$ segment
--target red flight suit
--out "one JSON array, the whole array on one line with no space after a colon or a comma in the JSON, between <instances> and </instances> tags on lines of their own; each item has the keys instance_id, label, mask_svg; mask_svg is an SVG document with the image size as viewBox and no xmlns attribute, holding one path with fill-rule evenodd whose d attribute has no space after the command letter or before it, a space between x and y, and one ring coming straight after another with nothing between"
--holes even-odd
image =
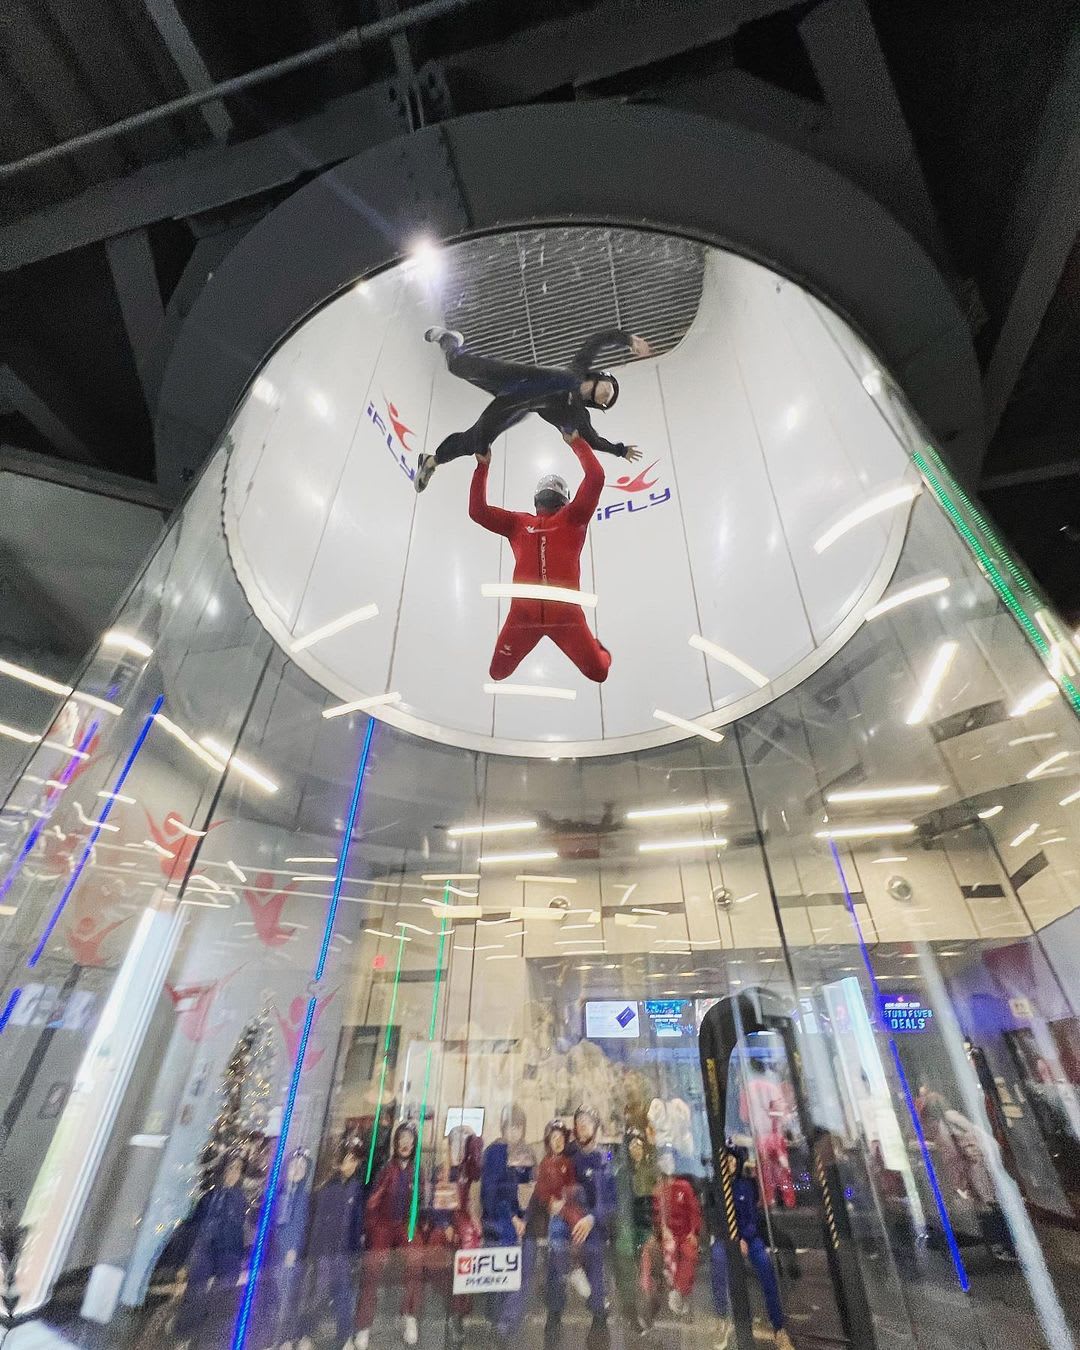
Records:
<instances>
[{"instance_id":1,"label":"red flight suit","mask_svg":"<svg viewBox=\"0 0 1080 1350\"><path fill-rule=\"evenodd\" d=\"M580 554L605 481L604 471L586 441L576 436L570 444L585 473L573 500L550 516L508 511L488 504L486 490L489 464L478 462L472 479L469 514L476 523L508 539L515 559L513 579L517 584L548 585L576 590L580 588ZM607 677L612 657L591 631L581 607L573 603L515 598L498 638L489 673L495 681L507 679L544 636L548 636L588 679L602 683Z\"/></svg>"}]
</instances>

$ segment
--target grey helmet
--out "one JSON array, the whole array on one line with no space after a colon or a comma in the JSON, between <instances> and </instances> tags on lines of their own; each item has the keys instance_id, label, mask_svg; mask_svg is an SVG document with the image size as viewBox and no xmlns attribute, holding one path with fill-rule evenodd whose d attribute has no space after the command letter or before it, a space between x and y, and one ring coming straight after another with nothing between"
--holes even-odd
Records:
<instances>
[{"instance_id":1,"label":"grey helmet","mask_svg":"<svg viewBox=\"0 0 1080 1350\"><path fill-rule=\"evenodd\" d=\"M547 474L540 479L535 490L535 495L539 496L542 492L553 492L562 497L565 501L569 501L569 489L565 479L556 474Z\"/></svg>"}]
</instances>

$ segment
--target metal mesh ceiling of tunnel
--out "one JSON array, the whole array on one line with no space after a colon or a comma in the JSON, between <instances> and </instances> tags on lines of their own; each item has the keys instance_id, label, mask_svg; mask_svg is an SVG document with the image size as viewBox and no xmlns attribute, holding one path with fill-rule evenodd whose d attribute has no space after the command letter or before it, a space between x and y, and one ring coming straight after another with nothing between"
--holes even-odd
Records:
<instances>
[{"instance_id":1,"label":"metal mesh ceiling of tunnel","mask_svg":"<svg viewBox=\"0 0 1080 1350\"><path fill-rule=\"evenodd\" d=\"M766 269L728 253L649 235L637 255L625 242L631 231L562 230L486 238L426 253L339 296L293 334L268 361L230 427L224 518L232 564L258 618L301 668L328 691L328 705L396 694L376 715L431 739L475 749L524 755L605 754L671 742L689 733L655 717L658 710L713 729L790 689L843 645L888 583L902 544L915 475L814 300ZM412 490L417 454L474 420L488 397L448 373L439 350L422 339L427 326L471 312L490 350L504 332L503 354L560 362L591 332L631 313L635 330L654 324L668 349L621 366L619 404L593 420L602 435L642 446L640 465L601 455L607 481L582 557L582 590L598 597L588 616L614 659L606 684L589 683L552 644L543 641L497 693L489 692L488 664L508 601L482 595L484 584L510 582L512 561L502 541L470 522L467 509L471 461L443 466L422 498ZM554 429L532 415L498 440L488 493L494 504L529 511L538 476L558 471L576 488L578 466ZM559 275L561 326L529 324L535 267L550 289ZM327 623L369 605L374 616L294 651ZM663 310L665 268L672 278L672 305ZM522 277L516 297L507 277L512 262ZM886 510L866 510L891 491L896 498ZM713 645L708 654L689 645L698 636ZM520 685L552 696L515 696ZM576 279L587 299L573 309Z\"/></svg>"}]
</instances>

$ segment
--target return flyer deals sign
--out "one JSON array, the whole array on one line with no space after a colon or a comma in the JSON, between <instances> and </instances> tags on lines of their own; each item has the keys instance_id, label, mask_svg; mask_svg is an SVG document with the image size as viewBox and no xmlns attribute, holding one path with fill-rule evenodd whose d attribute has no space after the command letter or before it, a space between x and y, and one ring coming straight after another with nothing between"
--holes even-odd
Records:
<instances>
[{"instance_id":1,"label":"return flyer deals sign","mask_svg":"<svg viewBox=\"0 0 1080 1350\"><path fill-rule=\"evenodd\" d=\"M934 1014L931 1008L922 1003L920 999L912 995L900 993L882 995L882 1015L886 1029L893 1033L903 1033L922 1032L931 1028Z\"/></svg>"},{"instance_id":2,"label":"return flyer deals sign","mask_svg":"<svg viewBox=\"0 0 1080 1350\"><path fill-rule=\"evenodd\" d=\"M518 1291L521 1284L521 1247L506 1246L460 1250L455 1253L453 1288L453 1295L497 1291Z\"/></svg>"}]
</instances>

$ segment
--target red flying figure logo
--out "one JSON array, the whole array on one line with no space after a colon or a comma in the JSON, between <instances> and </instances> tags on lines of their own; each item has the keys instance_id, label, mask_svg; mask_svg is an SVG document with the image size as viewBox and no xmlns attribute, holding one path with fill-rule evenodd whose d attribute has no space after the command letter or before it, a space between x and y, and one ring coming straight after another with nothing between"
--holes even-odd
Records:
<instances>
[{"instance_id":1,"label":"red flying figure logo","mask_svg":"<svg viewBox=\"0 0 1080 1350\"><path fill-rule=\"evenodd\" d=\"M101 945L107 935L128 921L131 916L125 916L111 923L102 923L90 914L67 928L66 937L76 963L83 966L96 966L100 964L100 951Z\"/></svg>"},{"instance_id":2,"label":"red flying figure logo","mask_svg":"<svg viewBox=\"0 0 1080 1350\"><path fill-rule=\"evenodd\" d=\"M388 412L393 429L399 441L406 450L412 453L414 449L405 438L415 433L402 422L396 406L388 400L385 400Z\"/></svg>"},{"instance_id":3,"label":"red flying figure logo","mask_svg":"<svg viewBox=\"0 0 1080 1350\"><path fill-rule=\"evenodd\" d=\"M241 893L250 911L257 936L263 945L269 947L280 947L292 938L298 930L294 927L280 925L280 919L284 905L299 883L293 882L278 892L271 892L275 882L271 873L262 872L255 875L252 888L243 889Z\"/></svg>"},{"instance_id":4,"label":"red flying figure logo","mask_svg":"<svg viewBox=\"0 0 1080 1350\"><path fill-rule=\"evenodd\" d=\"M648 490L656 485L659 479L646 480L646 476L655 468L659 461L655 461L632 478L628 475L621 476L612 483L608 483L607 486L615 487L628 493L634 493Z\"/></svg>"},{"instance_id":5,"label":"red flying figure logo","mask_svg":"<svg viewBox=\"0 0 1080 1350\"><path fill-rule=\"evenodd\" d=\"M194 836L186 833L180 828L184 823L178 812L171 811L165 816L161 826L157 826L148 811L144 809L151 837L158 846L168 850L172 857L159 856L162 875L167 879L184 875L190 865L195 853L201 842L202 836ZM216 821L207 828L212 829L225 822Z\"/></svg>"},{"instance_id":6,"label":"red flying figure logo","mask_svg":"<svg viewBox=\"0 0 1080 1350\"><path fill-rule=\"evenodd\" d=\"M289 1058L294 1064L298 1052L307 1010L308 1000L301 996L297 996L290 1002L288 1020L275 1012ZM336 996L336 990L322 999L317 999L310 1032L313 1037L318 1022L330 1001ZM304 1071L316 1066L325 1053L322 1048L316 1049L312 1047L309 1039L303 1067Z\"/></svg>"},{"instance_id":7,"label":"red flying figure logo","mask_svg":"<svg viewBox=\"0 0 1080 1350\"><path fill-rule=\"evenodd\" d=\"M211 984L177 987L166 982L165 989L176 1011L179 1029L188 1040L197 1044L214 1034L224 1026L228 1019L224 1017L210 1024L210 1013L216 996L242 967L238 968Z\"/></svg>"}]
</instances>

